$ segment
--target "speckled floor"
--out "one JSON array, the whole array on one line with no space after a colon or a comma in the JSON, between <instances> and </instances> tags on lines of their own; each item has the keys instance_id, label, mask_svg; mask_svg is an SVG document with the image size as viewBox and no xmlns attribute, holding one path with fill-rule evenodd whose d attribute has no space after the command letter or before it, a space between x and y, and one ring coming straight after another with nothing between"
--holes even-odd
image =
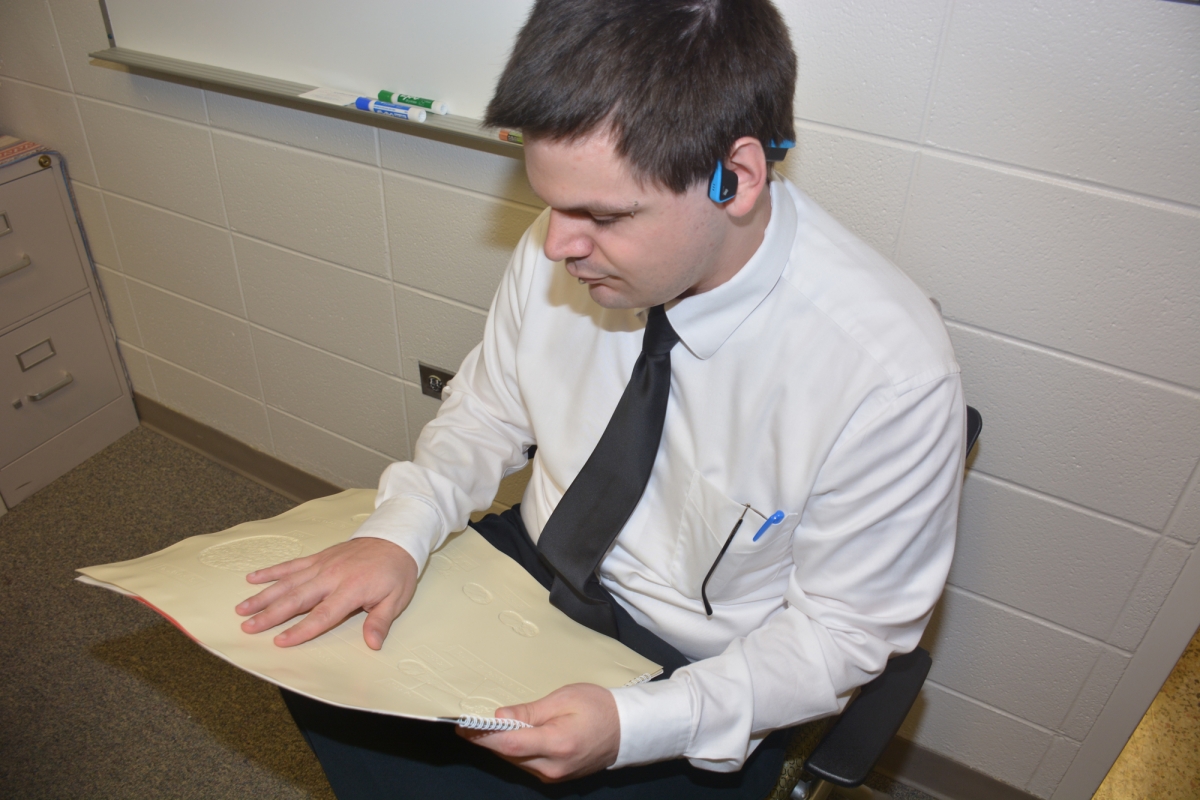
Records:
<instances>
[{"instance_id":1,"label":"speckled floor","mask_svg":"<svg viewBox=\"0 0 1200 800\"><path fill-rule=\"evenodd\" d=\"M333 798L320 767L295 728L274 687L233 668L199 648L149 609L113 593L73 582L76 567L137 557L191 535L224 529L245 520L277 515L294 503L154 433L140 427L0 518L0 798Z\"/></svg>"},{"instance_id":2,"label":"speckled floor","mask_svg":"<svg viewBox=\"0 0 1200 800\"><path fill-rule=\"evenodd\" d=\"M1200 631L1187 648L1092 800L1197 800L1200 796Z\"/></svg>"}]
</instances>

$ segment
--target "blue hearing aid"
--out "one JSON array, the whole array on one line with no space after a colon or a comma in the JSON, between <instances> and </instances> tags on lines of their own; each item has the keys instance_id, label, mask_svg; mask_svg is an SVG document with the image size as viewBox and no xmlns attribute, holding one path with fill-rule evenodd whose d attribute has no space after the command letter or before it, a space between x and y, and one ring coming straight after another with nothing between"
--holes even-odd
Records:
<instances>
[{"instance_id":1,"label":"blue hearing aid","mask_svg":"<svg viewBox=\"0 0 1200 800\"><path fill-rule=\"evenodd\" d=\"M718 161L710 181L708 196L715 202L721 204L727 202L737 195L738 178L735 172L724 169L722 162ZM786 156L788 150L795 147L795 142L791 140L784 140L777 144L773 139L764 150L766 161L772 163L781 162Z\"/></svg>"},{"instance_id":2,"label":"blue hearing aid","mask_svg":"<svg viewBox=\"0 0 1200 800\"><path fill-rule=\"evenodd\" d=\"M722 163L718 161L710 182L708 194L711 200L719 204L727 202L737 195L738 177L735 172L724 170Z\"/></svg>"}]
</instances>

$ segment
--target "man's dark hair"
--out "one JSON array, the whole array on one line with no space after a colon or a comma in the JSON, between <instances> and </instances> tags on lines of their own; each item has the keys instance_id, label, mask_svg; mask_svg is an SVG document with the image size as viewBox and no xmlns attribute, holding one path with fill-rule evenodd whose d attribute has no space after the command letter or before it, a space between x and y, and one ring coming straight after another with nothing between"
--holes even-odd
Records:
<instances>
[{"instance_id":1,"label":"man's dark hair","mask_svg":"<svg viewBox=\"0 0 1200 800\"><path fill-rule=\"evenodd\" d=\"M631 164L635 175L680 194L710 176L718 160L725 159L737 138L751 135L764 144L795 138L792 115L796 62L785 22L769 0L537 0L520 34L485 115L484 125L521 129L526 136L557 141L577 140L607 127L614 140L616 152Z\"/></svg>"}]
</instances>

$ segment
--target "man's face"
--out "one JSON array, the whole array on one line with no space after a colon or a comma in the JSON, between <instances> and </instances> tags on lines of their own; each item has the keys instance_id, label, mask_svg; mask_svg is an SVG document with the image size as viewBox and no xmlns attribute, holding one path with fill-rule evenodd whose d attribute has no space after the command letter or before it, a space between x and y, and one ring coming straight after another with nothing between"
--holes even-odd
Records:
<instances>
[{"instance_id":1,"label":"man's face","mask_svg":"<svg viewBox=\"0 0 1200 800\"><path fill-rule=\"evenodd\" d=\"M723 281L718 260L729 221L721 209L708 198L702 181L680 196L647 181L643 186L634 178L625 160L616 155L606 133L571 142L554 142L528 138L525 145L526 170L533 190L552 208L544 250L548 259L565 262L568 273L587 284L593 301L607 308L641 308L660 304L675 298L709 290Z\"/></svg>"}]
</instances>

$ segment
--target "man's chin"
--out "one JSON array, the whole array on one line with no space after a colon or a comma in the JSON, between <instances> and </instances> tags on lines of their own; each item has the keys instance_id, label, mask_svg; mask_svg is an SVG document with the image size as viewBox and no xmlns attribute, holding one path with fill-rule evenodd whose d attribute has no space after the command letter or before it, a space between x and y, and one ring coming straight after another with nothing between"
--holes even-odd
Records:
<instances>
[{"instance_id":1,"label":"man's chin","mask_svg":"<svg viewBox=\"0 0 1200 800\"><path fill-rule=\"evenodd\" d=\"M640 308L645 306L639 304L633 299L603 283L588 284L589 294L592 300L604 308L615 309Z\"/></svg>"}]
</instances>

